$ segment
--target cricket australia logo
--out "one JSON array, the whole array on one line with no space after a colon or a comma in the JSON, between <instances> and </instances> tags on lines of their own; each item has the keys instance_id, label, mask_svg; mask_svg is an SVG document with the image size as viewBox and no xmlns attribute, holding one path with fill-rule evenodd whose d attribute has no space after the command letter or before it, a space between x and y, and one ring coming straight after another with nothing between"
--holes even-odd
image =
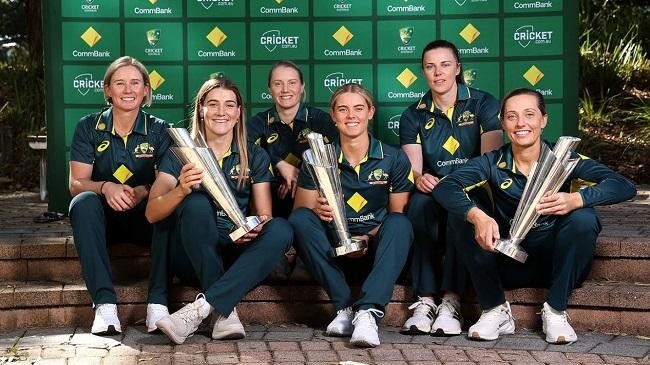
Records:
<instances>
[{"instance_id":1,"label":"cricket australia logo","mask_svg":"<svg viewBox=\"0 0 650 365\"><path fill-rule=\"evenodd\" d=\"M458 117L457 122L458 126L464 126L473 125L475 122L475 115L469 111L465 111Z\"/></svg>"},{"instance_id":2,"label":"cricket australia logo","mask_svg":"<svg viewBox=\"0 0 650 365\"><path fill-rule=\"evenodd\" d=\"M308 142L307 137L308 134L312 132L309 128L304 128L306 129L301 130L297 138L297 142L301 144L303 143L307 143Z\"/></svg>"},{"instance_id":3,"label":"cricket australia logo","mask_svg":"<svg viewBox=\"0 0 650 365\"><path fill-rule=\"evenodd\" d=\"M134 150L134 154L136 158L148 158L153 157L154 147L150 146L149 143L145 142L140 144L136 146Z\"/></svg>"},{"instance_id":4,"label":"cricket australia logo","mask_svg":"<svg viewBox=\"0 0 650 365\"><path fill-rule=\"evenodd\" d=\"M386 173L383 169L379 168L372 171L368 176L368 183L372 185L384 185L388 183L389 177L388 173Z\"/></svg>"}]
</instances>

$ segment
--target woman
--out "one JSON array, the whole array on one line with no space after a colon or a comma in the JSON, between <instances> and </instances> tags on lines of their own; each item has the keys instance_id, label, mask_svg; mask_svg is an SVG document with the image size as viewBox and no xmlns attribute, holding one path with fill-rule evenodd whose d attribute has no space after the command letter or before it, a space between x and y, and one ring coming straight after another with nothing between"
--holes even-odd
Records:
<instances>
[{"instance_id":1,"label":"woman","mask_svg":"<svg viewBox=\"0 0 650 365\"><path fill-rule=\"evenodd\" d=\"M162 157L171 143L165 122L143 111L141 106L150 106L152 98L148 71L137 59L127 56L114 60L109 66L104 77L104 95L109 107L101 112L83 117L77 125L71 145L69 190L73 197L69 211L73 232L74 241L81 264L83 277L95 307L95 316L91 330L92 334L105 335L121 333L121 327L117 314L116 295L111 278L111 270L107 245L117 240L127 240L138 244L149 245L151 241L151 227L144 215L146 200Z\"/></svg>"},{"instance_id":2,"label":"woman","mask_svg":"<svg viewBox=\"0 0 650 365\"><path fill-rule=\"evenodd\" d=\"M456 335L461 333L460 294L465 290L467 278L458 261L453 245L445 243L445 237L455 227L446 223L447 213L431 196L440 178L459 168L469 159L502 146L502 135L497 118L498 102L488 93L471 88L465 84L458 50L453 43L443 40L431 41L423 50L421 61L422 69L430 90L418 101L404 111L400 120L400 144L408 156L414 169L416 190L409 203L407 215L412 223L415 237L411 258L411 270L413 290L419 300L409 307L414 312L403 326L402 332L413 334ZM486 205L489 201L487 194L475 191L473 197ZM444 292L441 304L436 306L432 296L439 292ZM445 258L442 270L436 266L444 252ZM443 271L442 284L435 275ZM471 239L471 232L463 232L465 239Z\"/></svg>"},{"instance_id":3,"label":"woman","mask_svg":"<svg viewBox=\"0 0 650 365\"><path fill-rule=\"evenodd\" d=\"M501 125L511 143L497 150L470 161L464 167L441 180L433 193L436 200L455 217L454 221L462 230L475 231L475 238L469 242L451 238L458 250L464 252L463 259L472 279L479 303L483 311L478 322L469 328L468 336L472 339L494 340L501 334L512 334L515 326L509 304L505 299L503 287L519 287L540 286L549 288L541 313L544 334L548 343L569 343L577 340L576 333L568 322L566 310L569 295L588 275L594 255L594 249L601 225L594 206L617 203L632 198L636 193L633 183L603 165L573 152L573 158L579 158L579 162L560 192L542 198L535 210L542 215L520 245L530 255L524 265L495 251L495 241L501 237L507 238L509 228L533 163L539 159L543 145L551 146L540 138L548 120L543 97L538 91L518 88L505 97L501 109ZM487 184L492 191L496 208L491 217L467 198L465 191L479 184ZM581 185L583 189L569 192L569 187Z\"/></svg>"},{"instance_id":4,"label":"woman","mask_svg":"<svg viewBox=\"0 0 650 365\"><path fill-rule=\"evenodd\" d=\"M287 217L291 211L297 186L297 180L303 152L309 147L305 137L311 130L323 134L327 142L336 140L337 131L332 122L329 115L317 108L311 107L304 104L305 94L305 86L302 72L295 63L288 61L279 61L272 66L268 76L268 88L274 103L273 107L252 117L248 124L249 140L261 146L268 152L275 170L276 180L272 182L273 210L274 216Z\"/></svg>"},{"instance_id":5,"label":"woman","mask_svg":"<svg viewBox=\"0 0 650 365\"><path fill-rule=\"evenodd\" d=\"M412 239L411 225L403 214L409 194L413 187L411 168L407 158L402 151L379 141L368 133L368 124L375 111L373 101L368 91L357 84L345 84L332 95L330 112L340 135L340 141L335 143L339 161L338 165L350 233L355 237L364 240L369 244L367 251L352 253L345 257L332 259L329 254L333 241L327 223L333 220L333 209L324 198L318 196L314 180L308 175L305 165L301 170L295 204L296 208L289 218L296 234L296 250L318 282L324 287L334 305L337 315L327 327L326 334L332 336L351 336L351 344L372 347L379 345L376 320L384 316L384 310L392 295L394 284L404 265ZM364 266L363 274L368 274L362 286L360 297L354 301L342 269L344 265Z\"/></svg>"},{"instance_id":6,"label":"woman","mask_svg":"<svg viewBox=\"0 0 650 365\"><path fill-rule=\"evenodd\" d=\"M268 155L253 143L247 143L243 103L239 90L230 80L220 78L207 80L200 89L195 99L191 128L193 137L200 132L216 157L242 212L247 213L250 201L263 223L235 242L228 237L233 225L224 212L203 190L192 190L204 177L204 172L191 163L182 166L178 160L168 153L161 166L159 175L152 188L145 216L151 222L158 222L155 228L162 241L154 241L154 262L164 264L169 256L170 273L175 273L183 282L199 283L203 291L194 301L172 314L158 320L154 325L179 345L194 333L202 321L213 311L218 315L212 333L212 339L243 338L245 333L234 308L245 294L267 276L275 267L291 244L293 233L287 221L280 218L272 219L270 185L272 177ZM166 306L166 281L150 284L156 291L149 300ZM229 267L224 265L224 258L235 258ZM169 238L169 249L164 239L166 234Z\"/></svg>"}]
</instances>

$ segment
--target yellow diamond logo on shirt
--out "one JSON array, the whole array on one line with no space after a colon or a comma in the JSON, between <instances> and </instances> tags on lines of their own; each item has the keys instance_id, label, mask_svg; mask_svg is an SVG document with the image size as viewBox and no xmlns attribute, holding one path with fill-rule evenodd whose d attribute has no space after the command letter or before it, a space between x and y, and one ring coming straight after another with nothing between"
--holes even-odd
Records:
<instances>
[{"instance_id":1,"label":"yellow diamond logo on shirt","mask_svg":"<svg viewBox=\"0 0 650 365\"><path fill-rule=\"evenodd\" d=\"M481 34L479 30L470 23L468 23L468 25L458 34L469 44L473 43L480 35Z\"/></svg>"},{"instance_id":2,"label":"yellow diamond logo on shirt","mask_svg":"<svg viewBox=\"0 0 650 365\"><path fill-rule=\"evenodd\" d=\"M155 70L154 70L149 74L151 87L154 91L158 89L166 80Z\"/></svg>"},{"instance_id":3,"label":"yellow diamond logo on shirt","mask_svg":"<svg viewBox=\"0 0 650 365\"><path fill-rule=\"evenodd\" d=\"M102 37L91 25L81 36L81 38L88 46L92 47L100 41Z\"/></svg>"},{"instance_id":4,"label":"yellow diamond logo on shirt","mask_svg":"<svg viewBox=\"0 0 650 365\"><path fill-rule=\"evenodd\" d=\"M113 175L120 183L124 184L133 174L125 165L121 165L114 173Z\"/></svg>"},{"instance_id":5,"label":"yellow diamond logo on shirt","mask_svg":"<svg viewBox=\"0 0 650 365\"><path fill-rule=\"evenodd\" d=\"M405 68L396 78L405 88L409 88L417 79L417 77L409 68Z\"/></svg>"},{"instance_id":6,"label":"yellow diamond logo on shirt","mask_svg":"<svg viewBox=\"0 0 650 365\"><path fill-rule=\"evenodd\" d=\"M347 200L347 204L354 209L357 213L367 204L367 200L357 192L356 192Z\"/></svg>"},{"instance_id":7,"label":"yellow diamond logo on shirt","mask_svg":"<svg viewBox=\"0 0 650 365\"><path fill-rule=\"evenodd\" d=\"M341 46L345 46L354 36L345 26L341 26L332 36Z\"/></svg>"},{"instance_id":8,"label":"yellow diamond logo on shirt","mask_svg":"<svg viewBox=\"0 0 650 365\"><path fill-rule=\"evenodd\" d=\"M544 74L534 65L533 64L523 75L523 77L533 86L535 86L544 76Z\"/></svg>"},{"instance_id":9,"label":"yellow diamond logo on shirt","mask_svg":"<svg viewBox=\"0 0 650 365\"><path fill-rule=\"evenodd\" d=\"M451 135L443 145L443 148L453 155L459 147L460 143L452 136Z\"/></svg>"},{"instance_id":10,"label":"yellow diamond logo on shirt","mask_svg":"<svg viewBox=\"0 0 650 365\"><path fill-rule=\"evenodd\" d=\"M216 26L214 28L206 37L215 47L219 47L227 38L227 35Z\"/></svg>"}]
</instances>

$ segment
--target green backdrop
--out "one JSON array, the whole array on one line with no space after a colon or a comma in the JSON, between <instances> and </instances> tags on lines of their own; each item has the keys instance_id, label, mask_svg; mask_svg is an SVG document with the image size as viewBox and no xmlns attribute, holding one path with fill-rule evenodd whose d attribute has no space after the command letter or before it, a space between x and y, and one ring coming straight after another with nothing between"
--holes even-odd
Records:
<instances>
[{"instance_id":1,"label":"green backdrop","mask_svg":"<svg viewBox=\"0 0 650 365\"><path fill-rule=\"evenodd\" d=\"M577 128L577 75L578 67L577 2L557 0L177 0L49 0L43 2L48 131L48 185L51 210L66 211L69 200L68 185L69 146L76 123L84 115L97 111L103 106L102 81L105 68L115 58L127 54L140 59L150 72L154 97L152 113L172 123L184 123L189 103L200 84L213 73L222 72L238 83L246 99L249 112L258 112L270 106L270 96L266 87L267 72L275 60L288 59L298 62L306 76L307 102L325 109L333 90L340 84L351 81L360 83L372 91L378 104L378 112L374 122L374 133L387 143L398 143L399 116L407 105L417 100L427 90L419 63L422 49L431 39L444 38L456 43L460 50L469 86L489 91L498 98L514 87L533 87L547 96L550 124L544 134L551 139L564 134L575 135Z\"/></svg>"}]
</instances>

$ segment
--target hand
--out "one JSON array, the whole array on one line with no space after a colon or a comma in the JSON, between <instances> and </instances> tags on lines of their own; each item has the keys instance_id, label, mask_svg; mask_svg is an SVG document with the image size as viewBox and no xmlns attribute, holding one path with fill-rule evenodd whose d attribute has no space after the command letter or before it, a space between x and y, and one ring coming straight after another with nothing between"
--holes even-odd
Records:
<instances>
[{"instance_id":1,"label":"hand","mask_svg":"<svg viewBox=\"0 0 650 365\"><path fill-rule=\"evenodd\" d=\"M544 215L564 215L583 206L582 196L578 193L567 193L561 192L550 195L546 195L540 199L540 201L536 207L537 213Z\"/></svg>"},{"instance_id":2,"label":"hand","mask_svg":"<svg viewBox=\"0 0 650 365\"><path fill-rule=\"evenodd\" d=\"M135 205L137 205L142 201L147 198L149 194L149 190L143 185L140 185L133 188L134 194L134 199Z\"/></svg>"},{"instance_id":3,"label":"hand","mask_svg":"<svg viewBox=\"0 0 650 365\"><path fill-rule=\"evenodd\" d=\"M316 215L322 220L327 222L331 222L334 216L332 207L328 205L326 198L322 197L317 197L317 206L313 210Z\"/></svg>"},{"instance_id":4,"label":"hand","mask_svg":"<svg viewBox=\"0 0 650 365\"><path fill-rule=\"evenodd\" d=\"M136 204L136 195L133 188L127 185L109 182L105 182L102 188L102 192L109 206L114 210L120 212L132 209Z\"/></svg>"},{"instance_id":5,"label":"hand","mask_svg":"<svg viewBox=\"0 0 650 365\"><path fill-rule=\"evenodd\" d=\"M352 236L351 238L355 239L359 239L365 241L366 243L366 248L363 249L358 251L349 253L345 255L346 257L351 258L360 258L366 255L370 242L370 237L366 235L362 235L360 236Z\"/></svg>"},{"instance_id":6,"label":"hand","mask_svg":"<svg viewBox=\"0 0 650 365\"><path fill-rule=\"evenodd\" d=\"M416 179L416 188L420 191L424 193L431 193L432 191L439 182L439 178L427 173L425 173Z\"/></svg>"},{"instance_id":7,"label":"hand","mask_svg":"<svg viewBox=\"0 0 650 365\"><path fill-rule=\"evenodd\" d=\"M467 216L467 220L474 225L475 235L475 239L481 248L491 252L495 252L495 243L500 237L499 228L497 222L491 217L475 206L469 212Z\"/></svg>"},{"instance_id":8,"label":"hand","mask_svg":"<svg viewBox=\"0 0 650 365\"><path fill-rule=\"evenodd\" d=\"M291 197L294 198L297 187L297 180L299 173L299 169L285 161L281 161L276 164L277 169L284 180L278 191L278 196L280 199L284 199L288 193L291 193Z\"/></svg>"},{"instance_id":9,"label":"hand","mask_svg":"<svg viewBox=\"0 0 650 365\"><path fill-rule=\"evenodd\" d=\"M180 188L184 195L189 195L192 191L192 190L196 185L200 184L203 178L203 170L195 167L194 163L188 163L182 167L180 175L178 179Z\"/></svg>"},{"instance_id":10,"label":"hand","mask_svg":"<svg viewBox=\"0 0 650 365\"><path fill-rule=\"evenodd\" d=\"M267 215L260 215L259 217L261 221L261 223L253 229L237 240L234 243L238 245L244 244L249 242L255 239L260 233L264 225L269 221L270 221L271 217Z\"/></svg>"}]
</instances>

